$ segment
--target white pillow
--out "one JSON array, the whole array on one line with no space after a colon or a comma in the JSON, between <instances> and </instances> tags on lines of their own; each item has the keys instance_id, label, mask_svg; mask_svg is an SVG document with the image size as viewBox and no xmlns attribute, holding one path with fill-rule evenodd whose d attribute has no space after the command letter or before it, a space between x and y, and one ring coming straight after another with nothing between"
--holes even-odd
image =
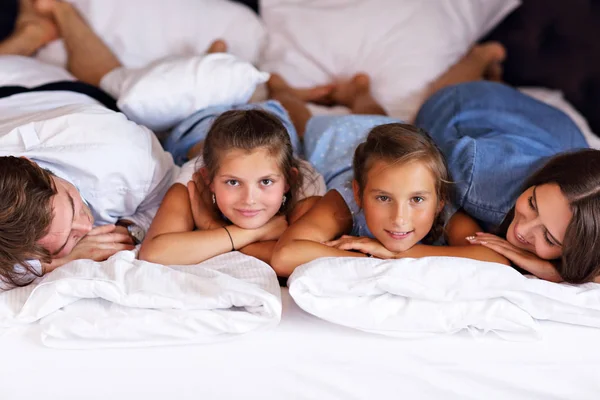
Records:
<instances>
[{"instance_id":1,"label":"white pillow","mask_svg":"<svg viewBox=\"0 0 600 400\"><path fill-rule=\"evenodd\" d=\"M295 0L261 0L261 13L269 34L269 41L261 67L265 71L281 73L292 85L305 86L328 83L336 79L346 79L358 72L367 72L372 78L373 94L391 116L409 120L415 115L422 100L424 87L459 59L473 44L520 4L519 0Z\"/></svg>"},{"instance_id":2,"label":"white pillow","mask_svg":"<svg viewBox=\"0 0 600 400\"><path fill-rule=\"evenodd\" d=\"M476 336L491 331L506 339L515 340L527 340L539 338L541 333L538 319L600 328L600 284L590 283L580 285L558 284L524 276L512 268L501 264L451 257L430 257L415 259L386 260L345 257L341 258L321 258L296 268L288 281L290 295L302 309L321 318L341 325L394 337L421 337L442 334L451 334L465 329Z\"/></svg>"},{"instance_id":3,"label":"white pillow","mask_svg":"<svg viewBox=\"0 0 600 400\"><path fill-rule=\"evenodd\" d=\"M105 76L100 83L100 87L117 99L117 105L128 118L155 131L162 131L175 125L196 111L210 106L239 104L248 102L258 85L267 81L269 77L268 73L258 71L252 64L225 53L216 53L203 56L198 56L160 60L140 69L117 68Z\"/></svg>"},{"instance_id":4,"label":"white pillow","mask_svg":"<svg viewBox=\"0 0 600 400\"><path fill-rule=\"evenodd\" d=\"M174 344L215 342L235 335L276 326L280 321L282 308L280 288L273 270L264 262L238 252L227 253L198 264L182 266L175 265L165 266L136 259L136 251L120 251L102 263L84 259L76 260L52 271L28 286L0 292L0 337L7 330L40 320L42 340L46 346L65 348L134 347Z\"/></svg>"},{"instance_id":5,"label":"white pillow","mask_svg":"<svg viewBox=\"0 0 600 400\"><path fill-rule=\"evenodd\" d=\"M231 53L256 64L266 38L266 34L263 24L254 12L244 5L224 0L78 0L68 0L74 3L92 27L115 53L124 65L130 67L142 67L155 60L169 56L178 56L202 54L215 39L222 38L227 42ZM37 57L43 61L62 66L66 66L66 53L62 41L55 41L39 52Z\"/></svg>"}]
</instances>

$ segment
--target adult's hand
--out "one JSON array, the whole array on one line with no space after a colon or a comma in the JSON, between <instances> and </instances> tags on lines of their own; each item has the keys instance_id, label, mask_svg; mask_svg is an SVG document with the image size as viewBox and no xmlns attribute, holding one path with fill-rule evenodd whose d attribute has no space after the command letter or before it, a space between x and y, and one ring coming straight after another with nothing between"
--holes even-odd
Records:
<instances>
[{"instance_id":1,"label":"adult's hand","mask_svg":"<svg viewBox=\"0 0 600 400\"><path fill-rule=\"evenodd\" d=\"M506 240L495 235L487 233L478 232L475 236L471 236L466 239L472 244L484 246L492 250L505 257L517 266L542 279L554 282L562 282L563 280L552 263L547 260L543 260L533 253L526 251L515 246Z\"/></svg>"},{"instance_id":2,"label":"adult's hand","mask_svg":"<svg viewBox=\"0 0 600 400\"><path fill-rule=\"evenodd\" d=\"M43 272L47 273L71 261L82 259L90 259L96 261L104 261L116 253L123 250L131 250L135 247L133 241L125 227L112 225L105 225L94 228L76 244L72 251L67 255L63 257L53 259L51 263L47 264L43 264Z\"/></svg>"}]
</instances>

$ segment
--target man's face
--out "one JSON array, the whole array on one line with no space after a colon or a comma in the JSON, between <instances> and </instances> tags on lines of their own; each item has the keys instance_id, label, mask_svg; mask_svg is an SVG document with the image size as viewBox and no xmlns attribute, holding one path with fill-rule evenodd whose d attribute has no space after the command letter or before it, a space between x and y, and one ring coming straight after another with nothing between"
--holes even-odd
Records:
<instances>
[{"instance_id":1,"label":"man's face","mask_svg":"<svg viewBox=\"0 0 600 400\"><path fill-rule=\"evenodd\" d=\"M38 243L51 253L53 258L58 258L63 257L71 252L75 245L92 229L94 221L90 208L83 201L77 189L70 183L58 177L52 176L57 192L52 198L53 217L48 234L41 238Z\"/></svg>"}]
</instances>

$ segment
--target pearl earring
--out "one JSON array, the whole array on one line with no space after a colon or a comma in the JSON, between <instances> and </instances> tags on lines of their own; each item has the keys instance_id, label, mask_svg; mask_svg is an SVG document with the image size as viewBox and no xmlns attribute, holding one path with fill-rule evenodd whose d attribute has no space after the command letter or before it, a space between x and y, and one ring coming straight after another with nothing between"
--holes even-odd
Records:
<instances>
[{"instance_id":1,"label":"pearl earring","mask_svg":"<svg viewBox=\"0 0 600 400\"><path fill-rule=\"evenodd\" d=\"M283 195L282 198L282 207L286 205L285 204L287 200L287 199L286 195Z\"/></svg>"},{"instance_id":2,"label":"pearl earring","mask_svg":"<svg viewBox=\"0 0 600 400\"><path fill-rule=\"evenodd\" d=\"M212 203L215 204L216 204L216 197L214 193L212 195Z\"/></svg>"}]
</instances>

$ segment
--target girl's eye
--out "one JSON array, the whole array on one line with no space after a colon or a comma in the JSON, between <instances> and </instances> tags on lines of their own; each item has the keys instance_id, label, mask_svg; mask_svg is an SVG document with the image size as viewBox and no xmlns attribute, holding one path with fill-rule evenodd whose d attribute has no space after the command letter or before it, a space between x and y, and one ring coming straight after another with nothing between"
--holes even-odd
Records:
<instances>
[{"instance_id":1,"label":"girl's eye","mask_svg":"<svg viewBox=\"0 0 600 400\"><path fill-rule=\"evenodd\" d=\"M418 203L417 204L422 202L426 200L422 197L418 196L415 197L413 197L412 200L414 203Z\"/></svg>"},{"instance_id":2,"label":"girl's eye","mask_svg":"<svg viewBox=\"0 0 600 400\"><path fill-rule=\"evenodd\" d=\"M533 202L533 197L531 196L528 197L528 202L530 209L535 211L535 208Z\"/></svg>"},{"instance_id":3,"label":"girl's eye","mask_svg":"<svg viewBox=\"0 0 600 400\"><path fill-rule=\"evenodd\" d=\"M273 184L273 180L269 179L264 179L260 181L263 186L269 186Z\"/></svg>"},{"instance_id":4,"label":"girl's eye","mask_svg":"<svg viewBox=\"0 0 600 400\"><path fill-rule=\"evenodd\" d=\"M240 183L236 180L232 179L226 181L226 184L230 186L238 186L239 184Z\"/></svg>"},{"instance_id":5,"label":"girl's eye","mask_svg":"<svg viewBox=\"0 0 600 400\"><path fill-rule=\"evenodd\" d=\"M381 195L376 197L377 200L382 202L386 202L390 201L390 200L389 196Z\"/></svg>"}]
</instances>

